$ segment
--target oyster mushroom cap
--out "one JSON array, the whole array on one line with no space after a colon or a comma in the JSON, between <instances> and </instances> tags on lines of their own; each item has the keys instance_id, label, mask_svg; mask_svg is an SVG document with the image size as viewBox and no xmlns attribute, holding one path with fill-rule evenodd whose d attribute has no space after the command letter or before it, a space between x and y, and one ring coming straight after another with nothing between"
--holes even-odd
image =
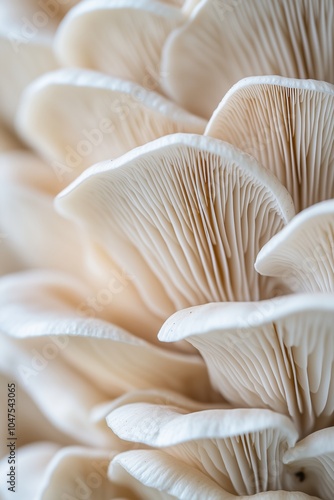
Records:
<instances>
[{"instance_id":1,"label":"oyster mushroom cap","mask_svg":"<svg viewBox=\"0 0 334 500\"><path fill-rule=\"evenodd\" d=\"M111 481L120 485L129 485L131 489L138 490L142 497L149 500L169 500L177 498L184 500L191 498L195 500L199 500L202 498L209 498L213 500L217 500L222 498L222 490L219 485L205 474L195 469L182 461L162 451L154 450L135 450L130 453L121 453L116 456L109 467L108 475ZM224 499L235 498L228 494L225 494Z\"/></svg>"},{"instance_id":2,"label":"oyster mushroom cap","mask_svg":"<svg viewBox=\"0 0 334 500\"><path fill-rule=\"evenodd\" d=\"M150 309L164 319L177 309L210 301L256 299L272 294L277 283L261 281L253 269L256 253L270 237L282 228L293 215L293 205L290 197L274 176L264 169L252 158L230 145L211 138L187 134L173 134L136 149L116 160L102 163L92 167L56 198L56 208L64 215L84 227L103 246L116 262L130 272L142 298Z\"/></svg>"},{"instance_id":3,"label":"oyster mushroom cap","mask_svg":"<svg viewBox=\"0 0 334 500\"><path fill-rule=\"evenodd\" d=\"M34 148L50 161L55 173L61 180L65 179L69 182L79 175L84 169L96 162L117 157L135 147L162 136L177 132L188 132L203 133L205 126L205 121L188 113L157 93L151 92L136 84L120 80L92 71L80 69L61 69L61 70L44 75L27 88L22 98L17 120L17 126L23 138Z\"/></svg>"},{"instance_id":4,"label":"oyster mushroom cap","mask_svg":"<svg viewBox=\"0 0 334 500\"><path fill-rule=\"evenodd\" d=\"M334 85L312 80L301 80L272 76L258 76L244 79L237 83L225 96L213 114L206 128L206 134L231 143L253 156L263 165L272 171L292 196L297 212L313 204L334 197L334 148L333 144L334 124Z\"/></svg>"},{"instance_id":5,"label":"oyster mushroom cap","mask_svg":"<svg viewBox=\"0 0 334 500\"><path fill-rule=\"evenodd\" d=\"M232 500L236 498L243 500L319 500L314 497L299 492L273 491L247 496L236 496L225 491L213 480L205 474L175 457L159 450L134 450L118 454L113 460L109 469L109 476L113 482L122 485L133 485L133 489L139 491L143 497L152 500L160 499L165 500L178 498L184 500L191 498L195 500L200 500L204 498L209 498L213 500Z\"/></svg>"},{"instance_id":6,"label":"oyster mushroom cap","mask_svg":"<svg viewBox=\"0 0 334 500\"><path fill-rule=\"evenodd\" d=\"M255 262L255 269L261 274L273 276L280 276L290 289L296 292L323 292L334 293L334 200L329 200L315 205L301 212L278 234L273 237L260 251Z\"/></svg>"},{"instance_id":7,"label":"oyster mushroom cap","mask_svg":"<svg viewBox=\"0 0 334 500\"><path fill-rule=\"evenodd\" d=\"M257 0L244 1L236 0L207 0L201 2L194 11L188 22L169 36L163 50L161 67L162 71L162 87L174 101L201 116L208 118L229 88L244 77L259 75L279 75L287 77L308 78L334 83L333 51L334 23L334 6L332 1L304 0L281 0L277 1Z\"/></svg>"},{"instance_id":8,"label":"oyster mushroom cap","mask_svg":"<svg viewBox=\"0 0 334 500\"><path fill-rule=\"evenodd\" d=\"M313 431L333 425L334 402L333 395L334 374L333 370L334 354L334 337L332 328L334 317L334 303L332 294L315 294L313 295L292 295L255 303L242 303L208 304L187 309L176 313L166 321L159 334L159 340L169 342L187 340L200 351L207 365L213 385L231 405L245 407L269 408L282 414L291 415L302 437Z\"/></svg>"},{"instance_id":9,"label":"oyster mushroom cap","mask_svg":"<svg viewBox=\"0 0 334 500\"><path fill-rule=\"evenodd\" d=\"M119 437L131 442L142 443L151 447L161 449L166 453L204 473L228 493L240 495L249 495L263 491L282 489L282 478L281 461L283 453L297 441L298 435L290 419L282 415L266 410L250 409L206 410L189 413L183 409L167 406L139 403L130 405L126 405L111 412L107 418L108 425Z\"/></svg>"},{"instance_id":10,"label":"oyster mushroom cap","mask_svg":"<svg viewBox=\"0 0 334 500\"><path fill-rule=\"evenodd\" d=\"M184 18L180 9L155 0L118 0L111 2L107 0L91 0L81 3L68 14L58 29L55 41L55 51L60 61L67 66L77 66L89 68L123 79L136 82L142 86L154 90L159 90L160 68L161 51L166 38L170 32L181 24Z\"/></svg>"}]
</instances>

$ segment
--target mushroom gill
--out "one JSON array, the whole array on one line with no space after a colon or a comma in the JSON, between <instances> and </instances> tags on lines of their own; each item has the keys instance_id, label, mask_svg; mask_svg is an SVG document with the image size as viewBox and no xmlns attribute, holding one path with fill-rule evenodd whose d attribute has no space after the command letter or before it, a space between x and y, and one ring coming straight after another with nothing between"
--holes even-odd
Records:
<instances>
[{"instance_id":1,"label":"mushroom gill","mask_svg":"<svg viewBox=\"0 0 334 500\"><path fill-rule=\"evenodd\" d=\"M294 292L323 292L334 293L334 200L329 200L315 205L301 212L278 234L273 237L260 251L255 262L255 268L261 274L269 276L279 276L283 283Z\"/></svg>"},{"instance_id":2,"label":"mushroom gill","mask_svg":"<svg viewBox=\"0 0 334 500\"><path fill-rule=\"evenodd\" d=\"M267 408L291 416L301 436L305 436L310 432L334 425L334 334L333 330L334 312L334 302L331 294L318 294L300 295L296 294L259 302L242 303L208 304L187 309L176 313L166 321L159 334L160 340L168 342L187 340L201 353L207 365L214 386L230 404L239 407Z\"/></svg>"}]
</instances>

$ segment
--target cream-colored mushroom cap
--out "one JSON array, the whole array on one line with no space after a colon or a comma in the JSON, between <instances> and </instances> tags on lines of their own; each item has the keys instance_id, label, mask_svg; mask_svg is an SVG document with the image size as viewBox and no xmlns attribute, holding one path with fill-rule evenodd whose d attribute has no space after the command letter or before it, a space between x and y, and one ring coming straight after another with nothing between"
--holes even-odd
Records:
<instances>
[{"instance_id":1,"label":"cream-colored mushroom cap","mask_svg":"<svg viewBox=\"0 0 334 500\"><path fill-rule=\"evenodd\" d=\"M273 175L260 166L254 159L230 145L212 138L188 134L175 134L158 140L136 149L116 160L99 164L88 170L56 198L56 206L61 213L75 221L101 243L110 255L134 277L134 282L147 306L164 319L177 309L210 301L241 300L257 300L275 293L276 282L264 281L254 270L254 261L259 249L290 220L294 212L290 196Z\"/></svg>"},{"instance_id":2,"label":"cream-colored mushroom cap","mask_svg":"<svg viewBox=\"0 0 334 500\"><path fill-rule=\"evenodd\" d=\"M272 491L243 496L231 494L225 491L212 479L206 474L171 455L159 450L135 450L118 454L113 460L109 469L109 476L112 482L121 486L129 485L146 499L151 500L161 499L170 500L177 498L181 500L201 500L206 497L212 500L233 500L237 499L242 500L320 500L317 498L300 492Z\"/></svg>"},{"instance_id":3,"label":"cream-colored mushroom cap","mask_svg":"<svg viewBox=\"0 0 334 500\"><path fill-rule=\"evenodd\" d=\"M333 425L334 405L333 395L334 377L334 334L333 330L334 312L334 303L332 294L316 294L312 295L292 295L255 303L242 303L208 304L187 309L176 313L166 321L159 334L160 340L169 342L187 340L198 349L206 361L213 385L218 389L226 400L237 407L269 408L292 417L301 435L305 436L312 431Z\"/></svg>"},{"instance_id":4,"label":"cream-colored mushroom cap","mask_svg":"<svg viewBox=\"0 0 334 500\"><path fill-rule=\"evenodd\" d=\"M333 143L334 127L334 85L312 80L299 80L273 76L247 78L237 83L226 95L213 114L206 129L206 134L231 143L255 157L262 165L271 170L288 190L292 196L297 212L313 204L334 197L334 147Z\"/></svg>"},{"instance_id":5,"label":"cream-colored mushroom cap","mask_svg":"<svg viewBox=\"0 0 334 500\"><path fill-rule=\"evenodd\" d=\"M305 79L309 78L334 83L333 49L334 43L334 6L332 0L277 0L273 1L263 0L202 0L195 9L188 23L171 33L163 49L162 64L163 87L171 98L193 112L208 118L230 87L244 77L260 75L277 75Z\"/></svg>"},{"instance_id":6,"label":"cream-colored mushroom cap","mask_svg":"<svg viewBox=\"0 0 334 500\"><path fill-rule=\"evenodd\" d=\"M131 149L159 137L176 132L188 132L203 133L205 126L205 122L178 107L160 95L149 91L133 83L116 79L89 70L64 69L44 75L33 83L26 91L22 99L17 121L17 126L25 140L50 161L58 177L65 178L69 182L76 177L86 168L96 162L120 156Z\"/></svg>"},{"instance_id":7,"label":"cream-colored mushroom cap","mask_svg":"<svg viewBox=\"0 0 334 500\"><path fill-rule=\"evenodd\" d=\"M315 205L298 214L280 233L276 235L262 248L257 257L255 267L258 272L264 275L279 276L288 287L295 292L334 292L334 200L330 200Z\"/></svg>"},{"instance_id":8,"label":"cream-colored mushroom cap","mask_svg":"<svg viewBox=\"0 0 334 500\"><path fill-rule=\"evenodd\" d=\"M178 407L140 403L123 406L111 412L107 418L107 423L118 436L125 440L160 449L167 455L174 457L182 472L183 464L193 467L194 471L201 472L218 484L224 492L236 495L249 495L267 491L283 489L282 457L287 448L293 446L298 438L298 434L289 418L269 410L253 409L204 410L191 413ZM147 453L149 459L151 451Z\"/></svg>"},{"instance_id":9,"label":"cream-colored mushroom cap","mask_svg":"<svg viewBox=\"0 0 334 500\"><path fill-rule=\"evenodd\" d=\"M160 60L162 47L168 34L182 23L184 17L180 9L155 0L91 0L79 4L76 8L72 9L59 27L55 41L55 50L61 63L70 66L78 66L94 69L119 78L136 82L146 88L153 90L158 90L158 82L160 78Z\"/></svg>"}]
</instances>

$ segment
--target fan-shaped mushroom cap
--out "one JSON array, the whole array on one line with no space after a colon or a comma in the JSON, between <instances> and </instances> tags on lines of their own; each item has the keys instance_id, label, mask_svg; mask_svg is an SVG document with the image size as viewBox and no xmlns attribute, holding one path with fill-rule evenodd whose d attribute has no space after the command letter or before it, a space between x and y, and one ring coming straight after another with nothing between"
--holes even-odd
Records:
<instances>
[{"instance_id":1,"label":"fan-shaped mushroom cap","mask_svg":"<svg viewBox=\"0 0 334 500\"><path fill-rule=\"evenodd\" d=\"M334 86L326 83L309 80L298 80L272 76L247 78L237 83L226 95L215 111L206 129L206 134L231 143L253 156L263 165L272 171L291 194L297 211L301 210L317 202L332 198L334 194L334 147L333 143L334 127Z\"/></svg>"},{"instance_id":2,"label":"fan-shaped mushroom cap","mask_svg":"<svg viewBox=\"0 0 334 500\"><path fill-rule=\"evenodd\" d=\"M291 490L296 490L308 492L325 500L332 500L334 488L334 428L332 427L313 433L297 443L294 448L287 450L283 457L283 462L288 465L289 475L286 479L287 487Z\"/></svg>"},{"instance_id":3,"label":"fan-shaped mushroom cap","mask_svg":"<svg viewBox=\"0 0 334 500\"><path fill-rule=\"evenodd\" d=\"M279 0L275 1L259 0L242 1L238 0L208 0L200 2L188 23L171 33L164 47L162 58L163 87L173 100L195 113L208 118L229 88L239 80L248 76L277 74L284 76L304 79L309 78L334 83L333 49L334 43L334 6L332 0L294 0Z\"/></svg>"},{"instance_id":4,"label":"fan-shaped mushroom cap","mask_svg":"<svg viewBox=\"0 0 334 500\"><path fill-rule=\"evenodd\" d=\"M164 318L177 309L210 301L257 299L273 292L274 284L262 281L254 270L254 261L258 250L271 236L281 229L294 214L291 198L275 177L264 169L252 158L228 144L206 137L187 134L176 134L155 141L112 162L105 162L92 168L59 195L56 205L61 213L77 222L98 240L115 260L130 272L144 301L155 313Z\"/></svg>"},{"instance_id":5,"label":"fan-shaped mushroom cap","mask_svg":"<svg viewBox=\"0 0 334 500\"><path fill-rule=\"evenodd\" d=\"M224 490L232 494L247 495L282 488L282 456L287 448L294 445L298 436L289 418L271 411L254 409L207 410L190 413L174 407L141 403L126 405L111 412L107 418L107 422L115 434L121 438L131 442L141 443L156 448L163 448L166 453L171 455L209 476Z\"/></svg>"},{"instance_id":6,"label":"fan-shaped mushroom cap","mask_svg":"<svg viewBox=\"0 0 334 500\"><path fill-rule=\"evenodd\" d=\"M11 31L4 33L3 28L0 32L0 59L2 63L2 69L0 83L0 116L5 125L11 129L13 128L16 114L21 95L26 86L36 78L47 71L53 70L57 68L57 64L51 48L51 43L47 38L35 37L30 40L22 39L22 34L15 29Z\"/></svg>"},{"instance_id":7,"label":"fan-shaped mushroom cap","mask_svg":"<svg viewBox=\"0 0 334 500\"><path fill-rule=\"evenodd\" d=\"M230 403L236 406L246 407L269 408L292 417L302 435L333 424L334 404L334 334L333 330L334 312L333 295L293 295L256 303L245 303L209 304L188 309L177 313L167 320L159 334L159 339L168 342L186 339L199 350L206 362L213 384Z\"/></svg>"},{"instance_id":8,"label":"fan-shaped mushroom cap","mask_svg":"<svg viewBox=\"0 0 334 500\"><path fill-rule=\"evenodd\" d=\"M58 29L55 45L56 53L63 64L70 66L76 66L90 68L120 78L136 82L142 86L154 90L159 90L161 49L168 34L182 23L183 15L179 9L154 0L118 0L114 1L106 0L90 0L81 3L70 12Z\"/></svg>"},{"instance_id":9,"label":"fan-shaped mushroom cap","mask_svg":"<svg viewBox=\"0 0 334 500\"><path fill-rule=\"evenodd\" d=\"M259 252L255 265L256 270L261 274L269 276L279 276L293 292L334 292L334 199L310 207L299 214L278 234L273 237Z\"/></svg>"},{"instance_id":10,"label":"fan-shaped mushroom cap","mask_svg":"<svg viewBox=\"0 0 334 500\"><path fill-rule=\"evenodd\" d=\"M247 496L236 496L225 491L213 480L207 475L184 462L162 451L152 450L134 450L118 454L113 460L109 469L109 475L113 483L130 486L141 494L143 498L150 500L169 500L177 498L181 500L201 500L205 498L212 500L232 500L236 498L243 500L320 500L299 492L273 491Z\"/></svg>"},{"instance_id":11,"label":"fan-shaped mushroom cap","mask_svg":"<svg viewBox=\"0 0 334 500\"><path fill-rule=\"evenodd\" d=\"M205 122L181 109L161 96L133 83L119 80L88 70L63 69L43 76L32 84L27 90L22 100L17 125L24 138L43 155L50 160L57 176L69 181L77 176L86 168L95 162L117 157L133 148L161 136L177 132L188 132L203 133L205 126Z\"/></svg>"},{"instance_id":12,"label":"fan-shaped mushroom cap","mask_svg":"<svg viewBox=\"0 0 334 500\"><path fill-rule=\"evenodd\" d=\"M109 469L109 476L112 482L121 485L128 485L133 489L137 489L141 494L142 498L149 500L169 500L177 498L181 500L208 498L214 500L235 498L222 491L219 485L205 474L180 460L162 451L152 450L136 450L130 453L119 453L112 462Z\"/></svg>"}]
</instances>

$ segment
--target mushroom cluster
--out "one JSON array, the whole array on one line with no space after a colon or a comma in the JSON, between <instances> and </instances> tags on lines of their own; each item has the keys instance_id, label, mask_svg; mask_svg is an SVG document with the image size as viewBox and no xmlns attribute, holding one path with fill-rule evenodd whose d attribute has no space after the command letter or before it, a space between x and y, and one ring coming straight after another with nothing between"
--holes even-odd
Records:
<instances>
[{"instance_id":1,"label":"mushroom cluster","mask_svg":"<svg viewBox=\"0 0 334 500\"><path fill-rule=\"evenodd\" d=\"M3 437L0 448L0 498L26 500L196 499L333 500L334 485L334 2L328 0L14 0L0 4L0 54L4 65L0 85L0 376Z\"/></svg>"}]
</instances>

